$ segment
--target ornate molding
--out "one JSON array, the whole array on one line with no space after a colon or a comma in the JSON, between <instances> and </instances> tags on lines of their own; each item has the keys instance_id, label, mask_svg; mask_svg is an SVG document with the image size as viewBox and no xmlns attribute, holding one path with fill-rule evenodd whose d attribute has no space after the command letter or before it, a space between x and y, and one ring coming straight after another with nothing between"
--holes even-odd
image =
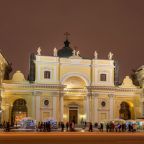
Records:
<instances>
[{"instance_id":1,"label":"ornate molding","mask_svg":"<svg viewBox=\"0 0 144 144\"><path fill-rule=\"evenodd\" d=\"M139 88L123 88L112 86L113 87L107 86L87 86L88 91L89 90L93 90L91 91L96 90L102 90L115 91L129 92L131 92L141 91L143 89Z\"/></svg>"},{"instance_id":2,"label":"ornate molding","mask_svg":"<svg viewBox=\"0 0 144 144\"><path fill-rule=\"evenodd\" d=\"M2 88L15 88L13 87L18 88L53 88L64 89L65 87L65 85L51 84L28 84L30 83L26 84L9 84L3 83L2 86Z\"/></svg>"}]
</instances>

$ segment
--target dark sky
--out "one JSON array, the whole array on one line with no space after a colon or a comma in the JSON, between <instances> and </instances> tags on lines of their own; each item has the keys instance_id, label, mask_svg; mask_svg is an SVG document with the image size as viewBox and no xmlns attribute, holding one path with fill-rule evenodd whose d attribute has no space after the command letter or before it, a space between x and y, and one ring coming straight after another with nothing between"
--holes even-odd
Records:
<instances>
[{"instance_id":1,"label":"dark sky","mask_svg":"<svg viewBox=\"0 0 144 144\"><path fill-rule=\"evenodd\" d=\"M92 58L95 49L99 54L99 58L106 58L109 51L114 52L114 59L119 61L120 69L120 75L121 81L125 75L129 75L133 69L135 69L144 64L143 62L144 60L143 56L144 54L144 0L0 0L0 47L2 51L8 60L8 61L13 63L13 73L17 70L21 70L27 78L29 63L29 56L31 52L36 52L38 46L41 46L43 55L52 55L53 49L55 47L60 48L63 46L64 36L64 32L68 31L71 34L69 38L73 48L75 45L79 49L82 56Z\"/></svg>"}]
</instances>

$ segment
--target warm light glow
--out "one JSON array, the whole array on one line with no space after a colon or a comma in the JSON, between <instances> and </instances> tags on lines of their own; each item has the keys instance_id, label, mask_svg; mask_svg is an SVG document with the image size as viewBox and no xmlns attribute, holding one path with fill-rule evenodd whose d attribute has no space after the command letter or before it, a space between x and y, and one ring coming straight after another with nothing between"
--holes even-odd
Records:
<instances>
[{"instance_id":1,"label":"warm light glow","mask_svg":"<svg viewBox=\"0 0 144 144\"><path fill-rule=\"evenodd\" d=\"M67 117L66 113L65 115L64 113L63 118L66 119Z\"/></svg>"},{"instance_id":2,"label":"warm light glow","mask_svg":"<svg viewBox=\"0 0 144 144\"><path fill-rule=\"evenodd\" d=\"M80 114L80 118L86 119L84 118L86 118L86 114L82 114L81 116Z\"/></svg>"}]
</instances>

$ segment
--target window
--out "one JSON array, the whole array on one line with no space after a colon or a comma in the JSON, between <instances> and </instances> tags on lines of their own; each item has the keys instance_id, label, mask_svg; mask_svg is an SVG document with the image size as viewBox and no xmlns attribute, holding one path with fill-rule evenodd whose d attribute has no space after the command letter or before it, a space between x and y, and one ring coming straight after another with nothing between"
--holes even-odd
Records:
<instances>
[{"instance_id":1,"label":"window","mask_svg":"<svg viewBox=\"0 0 144 144\"><path fill-rule=\"evenodd\" d=\"M51 74L50 71L44 71L44 79L50 79Z\"/></svg>"},{"instance_id":2,"label":"window","mask_svg":"<svg viewBox=\"0 0 144 144\"><path fill-rule=\"evenodd\" d=\"M47 100L44 100L44 106L48 106L49 104L49 100L45 99Z\"/></svg>"},{"instance_id":3,"label":"window","mask_svg":"<svg viewBox=\"0 0 144 144\"><path fill-rule=\"evenodd\" d=\"M106 74L100 74L100 81L106 81Z\"/></svg>"},{"instance_id":4,"label":"window","mask_svg":"<svg viewBox=\"0 0 144 144\"><path fill-rule=\"evenodd\" d=\"M106 106L106 102L104 101L102 101L101 104L102 107L105 107Z\"/></svg>"}]
</instances>

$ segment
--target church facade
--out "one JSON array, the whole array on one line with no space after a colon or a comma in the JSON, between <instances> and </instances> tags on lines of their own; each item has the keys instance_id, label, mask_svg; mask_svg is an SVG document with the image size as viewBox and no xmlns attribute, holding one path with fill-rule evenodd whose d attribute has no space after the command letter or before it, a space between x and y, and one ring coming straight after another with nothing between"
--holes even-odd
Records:
<instances>
[{"instance_id":1,"label":"church facade","mask_svg":"<svg viewBox=\"0 0 144 144\"><path fill-rule=\"evenodd\" d=\"M41 48L38 47L37 54L32 54L30 60L30 67L29 78L27 81L21 71L17 71L13 76L11 80L2 80L1 85L1 120L4 121L18 122L24 117L31 117L35 120L40 121L44 121L47 119L54 119L58 122L61 121L65 122L70 121L75 121L76 124L80 124L82 121L93 122L97 122L108 121L121 118L126 120L129 119L133 119L142 118L144 115L144 92L143 88L144 74L144 67L140 67L142 68L136 72L140 82L140 86L135 86L129 76L126 76L121 85L115 85L115 77L116 67L115 62L113 59L113 54L109 52L108 59L98 59L98 55L95 50L93 59L84 59L80 56L80 52L74 50L69 47L69 41L66 39L64 47L60 50L54 49L54 56L45 56L41 55Z\"/></svg>"}]
</instances>

